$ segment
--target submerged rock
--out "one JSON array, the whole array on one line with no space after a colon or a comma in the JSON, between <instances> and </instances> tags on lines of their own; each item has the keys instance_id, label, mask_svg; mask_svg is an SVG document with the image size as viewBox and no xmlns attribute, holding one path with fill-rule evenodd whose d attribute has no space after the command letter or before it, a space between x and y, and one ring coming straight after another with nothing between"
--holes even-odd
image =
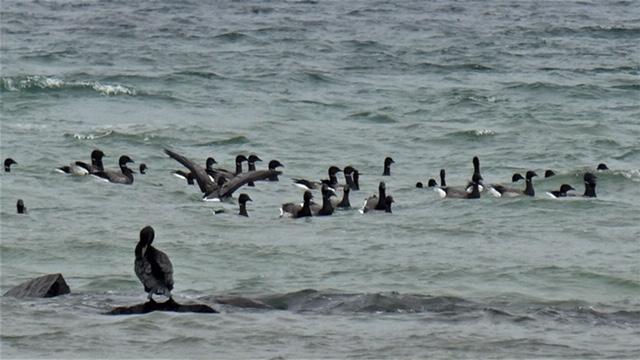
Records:
<instances>
[{"instance_id":1,"label":"submerged rock","mask_svg":"<svg viewBox=\"0 0 640 360\"><path fill-rule=\"evenodd\" d=\"M149 301L145 303L131 306L127 306L117 307L106 313L106 315L121 315L144 314L156 311L188 312L193 313L219 313L215 309L203 304L180 304L171 299L167 301L160 303L153 301Z\"/></svg>"},{"instance_id":2,"label":"submerged rock","mask_svg":"<svg viewBox=\"0 0 640 360\"><path fill-rule=\"evenodd\" d=\"M4 296L8 296L20 298L29 297L39 297L44 298L49 297L53 297L70 293L70 289L60 272L56 274L48 274L28 281L16 286L5 293Z\"/></svg>"}]
</instances>

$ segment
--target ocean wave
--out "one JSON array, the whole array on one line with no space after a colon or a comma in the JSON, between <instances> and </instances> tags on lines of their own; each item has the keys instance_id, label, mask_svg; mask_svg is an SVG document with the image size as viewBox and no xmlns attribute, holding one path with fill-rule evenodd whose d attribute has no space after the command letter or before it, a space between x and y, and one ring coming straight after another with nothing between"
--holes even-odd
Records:
<instances>
[{"instance_id":1,"label":"ocean wave","mask_svg":"<svg viewBox=\"0 0 640 360\"><path fill-rule=\"evenodd\" d=\"M224 79L225 77L217 73L211 71L189 70L183 70L185 71L181 71L174 73L174 75L185 76L201 78L208 79Z\"/></svg>"},{"instance_id":2,"label":"ocean wave","mask_svg":"<svg viewBox=\"0 0 640 360\"><path fill-rule=\"evenodd\" d=\"M334 293L322 292L312 289L304 290L282 294L270 295L253 299L244 297L230 296L214 297L210 299L219 304L228 305L233 307L278 310L286 310L296 312L343 313L415 313L428 311L437 312L445 312L450 311L465 312L471 309L471 302L460 298L446 296L436 297L424 295L402 295L398 293Z\"/></svg>"},{"instance_id":3,"label":"ocean wave","mask_svg":"<svg viewBox=\"0 0 640 360\"><path fill-rule=\"evenodd\" d=\"M468 130L456 131L448 134L449 136L472 139L475 138L492 137L496 135L496 131L489 129L472 129Z\"/></svg>"},{"instance_id":4,"label":"ocean wave","mask_svg":"<svg viewBox=\"0 0 640 360\"><path fill-rule=\"evenodd\" d=\"M126 130L102 129L98 129L90 132L70 132L64 133L64 137L82 141L88 140L107 139L114 141L120 141L133 144L147 144L151 143L163 145L178 140L175 137L162 135L162 131L152 131L130 132Z\"/></svg>"},{"instance_id":5,"label":"ocean wave","mask_svg":"<svg viewBox=\"0 0 640 360\"><path fill-rule=\"evenodd\" d=\"M630 73L635 74L640 70L640 66L635 65L635 66L623 65L621 66L603 67L583 68L575 68L553 67L542 67L538 70L545 71L565 71L579 73L587 73L585 74L594 73L610 73L614 74L623 73Z\"/></svg>"},{"instance_id":6,"label":"ocean wave","mask_svg":"<svg viewBox=\"0 0 640 360\"><path fill-rule=\"evenodd\" d=\"M330 83L337 83L339 80L329 75L329 73L313 70L304 70L293 74L293 78L302 82L310 82L315 84Z\"/></svg>"},{"instance_id":7,"label":"ocean wave","mask_svg":"<svg viewBox=\"0 0 640 360\"><path fill-rule=\"evenodd\" d=\"M540 92L551 93L561 93L566 96L584 97L593 98L608 94L610 92L610 88L596 85L579 83L581 84L562 84L540 81L534 82L513 82L505 84L505 90L520 90Z\"/></svg>"},{"instance_id":8,"label":"ocean wave","mask_svg":"<svg viewBox=\"0 0 640 360\"><path fill-rule=\"evenodd\" d=\"M0 90L12 92L30 92L63 90L91 90L101 94L109 96L124 95L133 96L137 95L137 91L133 88L118 84L106 84L95 81L66 81L55 77L35 75L33 76L7 77L2 77L1 81Z\"/></svg>"},{"instance_id":9,"label":"ocean wave","mask_svg":"<svg viewBox=\"0 0 640 360\"><path fill-rule=\"evenodd\" d=\"M250 140L244 136L234 136L232 137L223 139L204 142L195 144L195 146L212 146L233 145L238 145L245 144L250 142Z\"/></svg>"},{"instance_id":10,"label":"ocean wave","mask_svg":"<svg viewBox=\"0 0 640 360\"><path fill-rule=\"evenodd\" d=\"M494 70L492 67L480 64L473 63L453 64L439 64L427 62L426 62L415 65L415 67L429 70L433 69L438 70L461 71L469 70L474 71L490 71Z\"/></svg>"},{"instance_id":11,"label":"ocean wave","mask_svg":"<svg viewBox=\"0 0 640 360\"><path fill-rule=\"evenodd\" d=\"M489 106L500 101L504 101L499 99L492 95L484 95L488 91L481 89L454 88L447 91L447 96L450 100L449 99L449 104L453 106L461 105L480 106Z\"/></svg>"},{"instance_id":12,"label":"ocean wave","mask_svg":"<svg viewBox=\"0 0 640 360\"><path fill-rule=\"evenodd\" d=\"M377 112L364 111L348 115L347 119L357 120L367 122L379 124L392 124L398 122L394 118L389 115Z\"/></svg>"},{"instance_id":13,"label":"ocean wave","mask_svg":"<svg viewBox=\"0 0 640 360\"><path fill-rule=\"evenodd\" d=\"M213 36L214 39L220 40L228 42L252 41L257 41L257 39L241 32L233 31L232 31L224 33Z\"/></svg>"},{"instance_id":14,"label":"ocean wave","mask_svg":"<svg viewBox=\"0 0 640 360\"><path fill-rule=\"evenodd\" d=\"M551 35L585 35L604 38L610 37L614 37L618 38L622 36L636 37L640 35L640 28L634 27L608 26L601 26L598 25L594 26L585 26L576 28L564 27L554 27L543 30L545 31L543 32Z\"/></svg>"},{"instance_id":15,"label":"ocean wave","mask_svg":"<svg viewBox=\"0 0 640 360\"><path fill-rule=\"evenodd\" d=\"M589 323L595 321L599 323L613 325L628 324L640 327L640 310L600 308L578 300L556 301L544 301L526 297L516 297L506 301L499 299L487 299L471 300L448 295L435 296L419 294L402 294L395 292L373 293L345 293L321 291L313 289L305 289L299 291L255 297L254 298L239 296L202 296L198 300L224 306L227 311L258 310L265 311L276 310L303 313L316 313L330 315L359 313L390 314L433 313L455 320L460 314L479 319L488 316L495 320L501 320L514 322L546 320L550 319L554 320L584 322Z\"/></svg>"}]
</instances>

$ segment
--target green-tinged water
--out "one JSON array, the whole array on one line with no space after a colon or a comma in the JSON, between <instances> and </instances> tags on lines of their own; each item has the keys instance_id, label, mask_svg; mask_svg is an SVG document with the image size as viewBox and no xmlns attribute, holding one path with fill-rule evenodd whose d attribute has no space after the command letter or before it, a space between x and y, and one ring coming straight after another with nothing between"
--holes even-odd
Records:
<instances>
[{"instance_id":1,"label":"green-tinged water","mask_svg":"<svg viewBox=\"0 0 640 360\"><path fill-rule=\"evenodd\" d=\"M640 9L634 2L318 1L219 1L206 5L199 2L3 1L1 9L1 158L15 158L11 173L0 173L0 292L42 274L62 272L73 293L52 299L1 298L0 357L163 358L636 358L640 348L640 186ZM279 159L285 166L279 182L263 182L239 190L250 195L249 218L236 216L237 203L202 202L200 191L170 174L183 167L163 153L167 147L201 163L209 156L231 169L235 155L256 153L264 160ZM358 208L383 179L395 200L392 214L360 214L357 209L309 219L279 218L281 203L302 201L302 191L294 186L291 178L323 179L330 165L357 167L362 190L351 192L351 204ZM156 230L154 245L168 254L173 262L176 301L209 303L220 315L162 313L114 317L101 314L113 307L140 303L147 297L133 271L134 249L141 229L148 224ZM473 156L479 156L485 184L507 183L514 172L536 171L535 197L503 199L484 192L479 200L440 199L435 191L415 188L446 168L450 185L463 185L471 177ZM105 167L116 168L118 156L125 154L150 168L129 186L60 174L55 169L76 160L86 161L95 147L106 152ZM589 171L597 175L597 198L552 199L544 194L567 182L583 193L582 175ZM258 300L265 308L223 304L225 298ZM381 176L384 157L394 157L390 178ZM29 214L16 215L15 203L23 198ZM544 170L553 169L558 175L544 180ZM595 172L602 161L612 170Z\"/></svg>"}]
</instances>

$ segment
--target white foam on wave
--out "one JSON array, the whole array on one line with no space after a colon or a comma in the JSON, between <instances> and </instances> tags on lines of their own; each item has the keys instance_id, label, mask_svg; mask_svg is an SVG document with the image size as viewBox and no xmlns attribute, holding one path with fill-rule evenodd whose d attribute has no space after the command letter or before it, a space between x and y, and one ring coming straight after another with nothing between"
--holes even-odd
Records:
<instances>
[{"instance_id":1,"label":"white foam on wave","mask_svg":"<svg viewBox=\"0 0 640 360\"><path fill-rule=\"evenodd\" d=\"M113 85L103 84L96 82L91 85L93 89L105 95L129 95L134 96L137 94L136 90L126 87L122 85Z\"/></svg>"},{"instance_id":2,"label":"white foam on wave","mask_svg":"<svg viewBox=\"0 0 640 360\"><path fill-rule=\"evenodd\" d=\"M33 75L20 78L2 77L2 87L10 91L19 91L37 88L42 89L85 88L92 89L106 96L124 95L135 96L138 92L133 88L118 84L105 84L95 81L65 81L56 77L51 76Z\"/></svg>"},{"instance_id":3,"label":"white foam on wave","mask_svg":"<svg viewBox=\"0 0 640 360\"><path fill-rule=\"evenodd\" d=\"M495 135L495 131L488 129L477 129L473 131L476 136L488 136Z\"/></svg>"},{"instance_id":4,"label":"white foam on wave","mask_svg":"<svg viewBox=\"0 0 640 360\"><path fill-rule=\"evenodd\" d=\"M104 133L100 134L88 134L74 133L73 136L75 139L82 140L92 140L102 138L111 135L113 132L113 130L105 130Z\"/></svg>"}]
</instances>

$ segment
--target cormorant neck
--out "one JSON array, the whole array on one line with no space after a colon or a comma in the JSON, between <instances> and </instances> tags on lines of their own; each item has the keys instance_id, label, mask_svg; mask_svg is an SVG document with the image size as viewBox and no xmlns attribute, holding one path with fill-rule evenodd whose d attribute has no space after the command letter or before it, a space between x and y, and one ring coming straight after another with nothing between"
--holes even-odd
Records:
<instances>
[{"instance_id":1,"label":"cormorant neck","mask_svg":"<svg viewBox=\"0 0 640 360\"><path fill-rule=\"evenodd\" d=\"M143 245L141 241L139 241L135 249L135 258L138 259L142 259L146 250L147 246Z\"/></svg>"}]
</instances>

